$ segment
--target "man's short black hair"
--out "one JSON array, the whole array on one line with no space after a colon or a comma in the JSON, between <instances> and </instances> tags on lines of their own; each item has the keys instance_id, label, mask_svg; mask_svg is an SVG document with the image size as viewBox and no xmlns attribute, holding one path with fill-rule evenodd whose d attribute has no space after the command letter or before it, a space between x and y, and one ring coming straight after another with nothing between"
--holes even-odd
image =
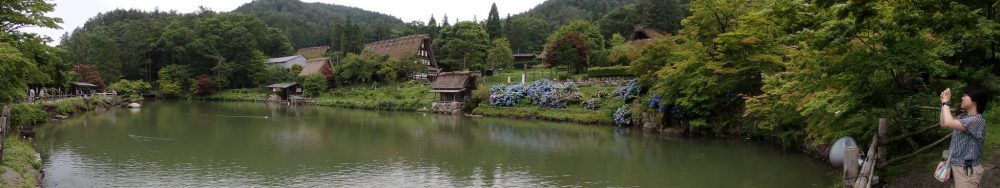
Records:
<instances>
[{"instance_id":1,"label":"man's short black hair","mask_svg":"<svg viewBox=\"0 0 1000 188\"><path fill-rule=\"evenodd\" d=\"M989 91L982 87L978 86L965 87L967 88L962 92L966 95L970 97L972 101L976 103L978 113L984 113L989 103L992 98L992 96Z\"/></svg>"}]
</instances>

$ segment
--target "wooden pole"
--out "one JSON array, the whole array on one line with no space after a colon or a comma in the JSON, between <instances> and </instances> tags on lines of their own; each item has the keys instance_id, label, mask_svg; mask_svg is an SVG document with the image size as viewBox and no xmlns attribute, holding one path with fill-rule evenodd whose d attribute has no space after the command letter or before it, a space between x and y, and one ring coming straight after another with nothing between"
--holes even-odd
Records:
<instances>
[{"instance_id":1,"label":"wooden pole","mask_svg":"<svg viewBox=\"0 0 1000 188\"><path fill-rule=\"evenodd\" d=\"M5 147L5 145L4 141L6 138L7 129L8 125L8 121L10 114L10 107L5 105L0 113L0 161L3 161L3 155Z\"/></svg>"},{"instance_id":2,"label":"wooden pole","mask_svg":"<svg viewBox=\"0 0 1000 188\"><path fill-rule=\"evenodd\" d=\"M880 118L879 120L879 124L877 134L878 132L878 140L883 140L887 138L888 126L888 120L885 118ZM879 145L878 152L877 152L879 155L877 159L877 163L884 163L888 158L888 153L887 145L882 144L884 145Z\"/></svg>"},{"instance_id":3,"label":"wooden pole","mask_svg":"<svg viewBox=\"0 0 1000 188\"><path fill-rule=\"evenodd\" d=\"M843 160L843 185L846 187L852 187L858 176L858 154L859 150L857 146L848 146L844 152Z\"/></svg>"},{"instance_id":4,"label":"wooden pole","mask_svg":"<svg viewBox=\"0 0 1000 188\"><path fill-rule=\"evenodd\" d=\"M867 156L856 181L854 184L854 188L868 187L871 180L871 175L873 174L875 166L877 159L880 154L878 154L877 145L879 137L876 135L873 139L869 147L868 151L866 155Z\"/></svg>"}]
</instances>

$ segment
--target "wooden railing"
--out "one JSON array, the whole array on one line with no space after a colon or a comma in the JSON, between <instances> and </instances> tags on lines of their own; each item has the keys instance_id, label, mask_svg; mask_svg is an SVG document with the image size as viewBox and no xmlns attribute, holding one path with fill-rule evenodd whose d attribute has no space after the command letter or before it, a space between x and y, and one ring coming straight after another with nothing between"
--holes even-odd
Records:
<instances>
[{"instance_id":1,"label":"wooden railing","mask_svg":"<svg viewBox=\"0 0 1000 188\"><path fill-rule=\"evenodd\" d=\"M899 127L901 134L890 138L887 134L888 130L888 120L880 117L879 121L877 133L872 139L867 151L865 159L859 169L858 159L860 150L857 146L848 146L844 152L843 180L844 187L864 188L871 187L873 178L876 170L885 168L894 163L900 162L926 152L931 149L947 141L952 136L949 134L921 148L911 137L926 133L939 127L938 123L921 128L915 132L911 132L904 127ZM888 145L899 141L907 141L914 150L912 153L907 154L896 157L890 159Z\"/></svg>"},{"instance_id":2,"label":"wooden railing","mask_svg":"<svg viewBox=\"0 0 1000 188\"><path fill-rule=\"evenodd\" d=\"M886 159L888 155L887 146L879 144L879 140L884 140L887 132L887 120L884 118L880 118L879 122L877 134L873 137L866 153L865 158L860 169L858 169L858 156L859 148L856 146L848 146L844 152L843 173L843 180L844 187L863 188L871 187L875 175L876 165Z\"/></svg>"}]
</instances>

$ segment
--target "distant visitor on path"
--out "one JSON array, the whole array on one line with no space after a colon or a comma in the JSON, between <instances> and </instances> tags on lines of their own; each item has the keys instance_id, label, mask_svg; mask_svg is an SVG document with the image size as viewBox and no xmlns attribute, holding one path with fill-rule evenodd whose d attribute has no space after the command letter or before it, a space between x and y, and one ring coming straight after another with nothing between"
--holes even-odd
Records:
<instances>
[{"instance_id":1,"label":"distant visitor on path","mask_svg":"<svg viewBox=\"0 0 1000 188\"><path fill-rule=\"evenodd\" d=\"M951 114L950 100L952 97L951 89L949 88L943 91L940 96L941 105L940 118L940 123L941 127L953 130L950 146L949 148L951 165L952 179L956 188L972 188L979 187L984 173L984 169L981 164L983 145L984 144L986 124L982 115L985 111L992 96L984 89L980 87L968 87L964 92L960 106L964 112L956 118Z\"/></svg>"}]
</instances>

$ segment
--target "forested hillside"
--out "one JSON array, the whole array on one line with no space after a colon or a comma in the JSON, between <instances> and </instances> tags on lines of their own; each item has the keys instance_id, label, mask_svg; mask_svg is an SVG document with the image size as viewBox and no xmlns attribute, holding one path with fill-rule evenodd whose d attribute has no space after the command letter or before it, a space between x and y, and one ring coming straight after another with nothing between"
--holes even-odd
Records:
<instances>
[{"instance_id":1,"label":"forested hillside","mask_svg":"<svg viewBox=\"0 0 1000 188\"><path fill-rule=\"evenodd\" d=\"M315 46L329 45L336 25L344 22L349 18L359 25L365 35L363 41L376 41L390 38L396 36L410 34L414 32L400 30L404 27L404 22L398 18L384 14L347 6L321 3L307 3L296 0L256 0L236 8L233 12L244 13L255 15L269 26L282 30L295 48L301 48Z\"/></svg>"}]
</instances>

